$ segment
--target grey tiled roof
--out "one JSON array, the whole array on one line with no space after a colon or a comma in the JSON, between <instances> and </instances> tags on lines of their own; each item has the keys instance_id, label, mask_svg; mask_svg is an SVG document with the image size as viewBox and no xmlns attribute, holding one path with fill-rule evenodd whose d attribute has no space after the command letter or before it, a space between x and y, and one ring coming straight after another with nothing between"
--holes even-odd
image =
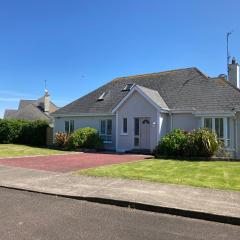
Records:
<instances>
[{"instance_id":1,"label":"grey tiled roof","mask_svg":"<svg viewBox=\"0 0 240 240\"><path fill-rule=\"evenodd\" d=\"M136 85L137 86L141 89L144 94L146 95L159 107L163 109L168 109L168 107L164 100L163 99L160 95L158 91L147 88L142 86Z\"/></svg>"},{"instance_id":2,"label":"grey tiled roof","mask_svg":"<svg viewBox=\"0 0 240 240\"><path fill-rule=\"evenodd\" d=\"M5 119L10 119L13 115L14 117L14 114L18 111L16 110L7 109L6 111L5 109L4 118Z\"/></svg>"},{"instance_id":3,"label":"grey tiled roof","mask_svg":"<svg viewBox=\"0 0 240 240\"><path fill-rule=\"evenodd\" d=\"M112 109L125 97L128 92L121 91L127 83L133 83L157 91L163 99L167 106L171 109L194 109L198 111L228 111L240 106L240 91L224 79L222 78L210 78L208 77L196 68L185 68L187 69L182 69L157 73L117 78L92 92L84 96L56 111L54 114L61 114L98 113L111 113ZM97 101L98 97L104 92L108 92L108 93L103 101Z\"/></svg>"},{"instance_id":4,"label":"grey tiled roof","mask_svg":"<svg viewBox=\"0 0 240 240\"><path fill-rule=\"evenodd\" d=\"M4 117L6 119L12 119L31 120L45 120L49 122L50 122L54 119L53 118L51 115L44 113L43 107L44 109L44 105L43 101L44 99L43 97L37 100L20 100L18 110L5 110ZM54 112L57 108L58 109L54 103L50 102L50 112Z\"/></svg>"},{"instance_id":5,"label":"grey tiled roof","mask_svg":"<svg viewBox=\"0 0 240 240\"><path fill-rule=\"evenodd\" d=\"M26 106L30 104L33 104L37 101L35 100L20 100L18 109L24 108Z\"/></svg>"},{"instance_id":6,"label":"grey tiled roof","mask_svg":"<svg viewBox=\"0 0 240 240\"><path fill-rule=\"evenodd\" d=\"M29 104L17 111L16 112L11 118L13 119L17 119L34 120L44 120L48 121L51 120L51 117L47 115L43 112L39 108L32 104Z\"/></svg>"}]
</instances>

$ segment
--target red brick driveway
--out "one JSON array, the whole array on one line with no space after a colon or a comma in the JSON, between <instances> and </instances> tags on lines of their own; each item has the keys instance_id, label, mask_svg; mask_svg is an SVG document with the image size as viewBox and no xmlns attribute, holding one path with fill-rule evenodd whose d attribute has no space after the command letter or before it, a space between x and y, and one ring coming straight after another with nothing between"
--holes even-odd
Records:
<instances>
[{"instance_id":1,"label":"red brick driveway","mask_svg":"<svg viewBox=\"0 0 240 240\"><path fill-rule=\"evenodd\" d=\"M95 167L99 166L115 164L120 163L131 162L145 159L150 156L141 155L125 154L115 154L93 153L73 153L75 154L60 155L42 156L38 156L10 158L0 159L0 165L27 168L32 169L49 171L58 172L67 172L82 169Z\"/></svg>"}]
</instances>

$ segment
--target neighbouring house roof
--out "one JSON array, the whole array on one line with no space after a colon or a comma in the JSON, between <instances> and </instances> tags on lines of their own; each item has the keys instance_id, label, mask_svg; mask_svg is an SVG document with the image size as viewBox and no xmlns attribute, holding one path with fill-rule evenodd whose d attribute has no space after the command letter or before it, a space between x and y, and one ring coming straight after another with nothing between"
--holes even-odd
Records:
<instances>
[{"instance_id":1,"label":"neighbouring house roof","mask_svg":"<svg viewBox=\"0 0 240 240\"><path fill-rule=\"evenodd\" d=\"M18 109L21 109L30 104L33 104L37 101L35 100L21 100L19 101L19 105Z\"/></svg>"},{"instance_id":2,"label":"neighbouring house roof","mask_svg":"<svg viewBox=\"0 0 240 240\"><path fill-rule=\"evenodd\" d=\"M22 108L15 113L15 114L11 116L11 119L17 119L34 120L44 120L48 121L51 120L51 117L43 112L38 108L32 104L30 104Z\"/></svg>"},{"instance_id":3,"label":"neighbouring house roof","mask_svg":"<svg viewBox=\"0 0 240 240\"><path fill-rule=\"evenodd\" d=\"M36 100L20 100L18 110L5 110L4 117L4 119L13 119L32 120L45 120L49 122L52 122L53 118L50 114L44 112L44 97L41 98ZM51 113L55 112L58 108L55 104L50 101L50 109L49 113Z\"/></svg>"},{"instance_id":4,"label":"neighbouring house roof","mask_svg":"<svg viewBox=\"0 0 240 240\"><path fill-rule=\"evenodd\" d=\"M7 109L6 111L5 109L4 118L6 118L7 119L13 117L11 116L15 116L14 115L17 111L18 110L13 110Z\"/></svg>"},{"instance_id":5,"label":"neighbouring house roof","mask_svg":"<svg viewBox=\"0 0 240 240\"><path fill-rule=\"evenodd\" d=\"M38 106L40 109L41 107L43 111L44 108L44 96L34 102L33 105ZM52 113L56 111L58 109L59 109L54 103L50 101L50 104L49 109L50 113Z\"/></svg>"},{"instance_id":6,"label":"neighbouring house roof","mask_svg":"<svg viewBox=\"0 0 240 240\"><path fill-rule=\"evenodd\" d=\"M169 71L157 73L137 75L133 76L117 78L99 88L56 111L54 115L61 114L59 115L79 114L83 113L92 114L111 113L112 111L129 92L127 91L122 91L126 85L131 83L140 86L147 94L153 98L156 98L156 92L157 92L169 109L180 110L192 109L198 111L230 111L234 108L240 108L240 91L223 78L211 78L207 76L195 67ZM104 92L108 93L102 101L96 101Z\"/></svg>"}]
</instances>

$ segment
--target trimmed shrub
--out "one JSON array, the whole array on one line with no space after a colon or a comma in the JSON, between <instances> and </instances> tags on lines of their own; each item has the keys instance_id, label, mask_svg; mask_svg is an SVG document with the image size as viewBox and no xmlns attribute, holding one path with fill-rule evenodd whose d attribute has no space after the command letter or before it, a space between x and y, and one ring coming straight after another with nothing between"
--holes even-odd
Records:
<instances>
[{"instance_id":1,"label":"trimmed shrub","mask_svg":"<svg viewBox=\"0 0 240 240\"><path fill-rule=\"evenodd\" d=\"M184 153L187 143L188 140L187 133L180 129L174 129L173 131L166 135L162 138L157 146L154 151L154 155L171 156L180 156L184 155Z\"/></svg>"},{"instance_id":2,"label":"trimmed shrub","mask_svg":"<svg viewBox=\"0 0 240 240\"><path fill-rule=\"evenodd\" d=\"M56 146L62 148L66 148L68 146L69 142L70 135L66 133L62 132L59 132L55 134L55 140Z\"/></svg>"},{"instance_id":3,"label":"trimmed shrub","mask_svg":"<svg viewBox=\"0 0 240 240\"><path fill-rule=\"evenodd\" d=\"M156 156L182 157L210 157L214 155L219 148L220 144L215 133L210 131L207 129L198 129L188 133L183 131L184 130L176 129L171 132L162 138L159 143L156 147L153 153Z\"/></svg>"},{"instance_id":4,"label":"trimmed shrub","mask_svg":"<svg viewBox=\"0 0 240 240\"><path fill-rule=\"evenodd\" d=\"M4 120L0 120L0 143L14 143L32 145L38 146L42 146L46 145L46 132L48 125L49 124L45 121L40 120L34 121L17 120L13 120L3 119Z\"/></svg>"},{"instance_id":5,"label":"trimmed shrub","mask_svg":"<svg viewBox=\"0 0 240 240\"><path fill-rule=\"evenodd\" d=\"M85 128L81 128L72 133L69 140L69 147L74 149L81 148L95 149L99 149L103 146L103 142L100 137L97 130L93 128L87 127Z\"/></svg>"}]
</instances>

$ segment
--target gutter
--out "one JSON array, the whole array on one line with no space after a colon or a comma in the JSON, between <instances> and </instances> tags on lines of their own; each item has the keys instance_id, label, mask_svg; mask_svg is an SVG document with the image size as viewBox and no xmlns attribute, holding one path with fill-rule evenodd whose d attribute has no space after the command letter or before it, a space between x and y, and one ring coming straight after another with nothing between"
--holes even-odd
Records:
<instances>
[{"instance_id":1,"label":"gutter","mask_svg":"<svg viewBox=\"0 0 240 240\"><path fill-rule=\"evenodd\" d=\"M51 114L51 116L55 118L60 117L86 117L101 116L115 116L115 114L111 113L79 113L73 114L75 113L65 114L53 114L55 113Z\"/></svg>"}]
</instances>

